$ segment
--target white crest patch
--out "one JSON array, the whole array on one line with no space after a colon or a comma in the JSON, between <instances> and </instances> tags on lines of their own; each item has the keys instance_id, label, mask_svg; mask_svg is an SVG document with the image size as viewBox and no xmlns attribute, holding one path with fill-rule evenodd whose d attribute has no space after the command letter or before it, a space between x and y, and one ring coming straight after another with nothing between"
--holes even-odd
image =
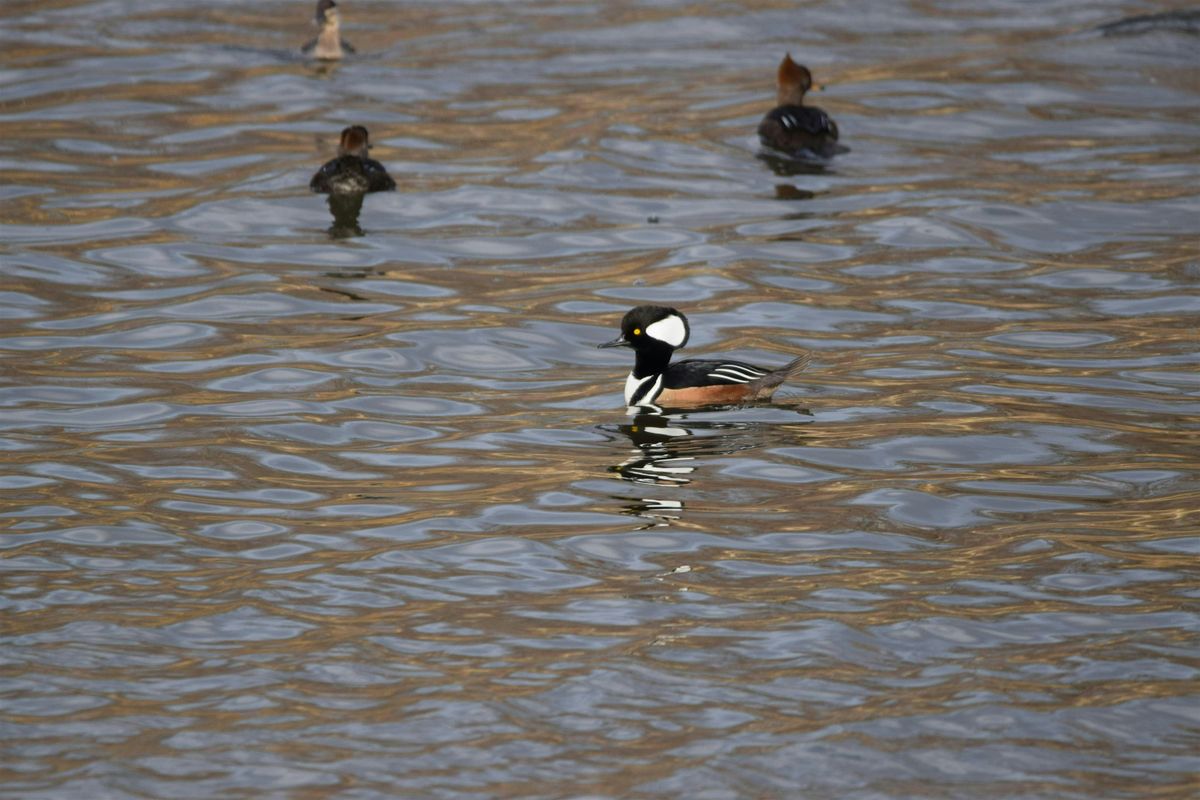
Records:
<instances>
[{"instance_id":1,"label":"white crest patch","mask_svg":"<svg viewBox=\"0 0 1200 800\"><path fill-rule=\"evenodd\" d=\"M687 325L679 315L671 314L663 319L648 325L645 330L646 335L663 342L673 347L680 347L687 338Z\"/></svg>"}]
</instances>

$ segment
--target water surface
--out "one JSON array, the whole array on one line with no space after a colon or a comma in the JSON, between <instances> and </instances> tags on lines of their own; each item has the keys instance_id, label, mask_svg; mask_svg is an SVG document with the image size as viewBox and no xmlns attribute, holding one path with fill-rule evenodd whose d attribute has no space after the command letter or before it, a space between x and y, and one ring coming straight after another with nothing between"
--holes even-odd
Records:
<instances>
[{"instance_id":1,"label":"water surface","mask_svg":"<svg viewBox=\"0 0 1200 800\"><path fill-rule=\"evenodd\" d=\"M294 53L310 33L308 3L38 2L4 3L0 84L0 465L4 684L0 796L39 797L1173 798L1195 796L1200 724L1197 708L1200 240L1200 40L1184 29L1105 34L1095 27L1148 8L1119 2L913 4L837 3L343 3L347 35L361 57L321 67ZM627 416L620 397L629 353L599 349L629 306L672 303L692 319L691 354L719 352L773 366L812 349L809 374L760 407ZM786 50L810 66L850 151L825 166L760 159L753 129L771 104L774 67ZM367 197L353 225L340 224L306 183L348 123L365 124L400 190Z\"/></svg>"}]
</instances>

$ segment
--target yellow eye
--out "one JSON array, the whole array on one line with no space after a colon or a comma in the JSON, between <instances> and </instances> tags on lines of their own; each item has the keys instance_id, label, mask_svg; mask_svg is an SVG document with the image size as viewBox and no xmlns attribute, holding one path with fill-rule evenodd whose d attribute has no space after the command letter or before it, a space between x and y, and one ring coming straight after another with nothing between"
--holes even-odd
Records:
<instances>
[{"instance_id":1,"label":"yellow eye","mask_svg":"<svg viewBox=\"0 0 1200 800\"><path fill-rule=\"evenodd\" d=\"M638 336L636 335L641 335L641 329L636 327L633 331L633 335Z\"/></svg>"}]
</instances>

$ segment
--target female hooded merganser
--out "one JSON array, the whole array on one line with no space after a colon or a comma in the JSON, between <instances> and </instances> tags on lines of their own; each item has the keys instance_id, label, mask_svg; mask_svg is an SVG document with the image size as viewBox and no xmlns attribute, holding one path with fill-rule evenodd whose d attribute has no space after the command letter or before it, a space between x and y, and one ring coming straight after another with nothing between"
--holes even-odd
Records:
<instances>
[{"instance_id":1,"label":"female hooded merganser","mask_svg":"<svg viewBox=\"0 0 1200 800\"><path fill-rule=\"evenodd\" d=\"M635 365L625 383L625 401L629 407L658 405L673 407L739 403L752 400L769 399L778 386L808 366L809 354L802 355L781 368L773 370L738 361L690 359L670 364L671 353L687 344L690 330L686 317L674 308L648 305L634 307L622 319L620 337L599 347L631 347L635 352Z\"/></svg>"},{"instance_id":2,"label":"female hooded merganser","mask_svg":"<svg viewBox=\"0 0 1200 800\"><path fill-rule=\"evenodd\" d=\"M318 0L314 20L319 29L318 36L303 46L301 51L322 60L340 60L345 52L354 53L356 49L340 38L340 16L334 0Z\"/></svg>"},{"instance_id":3,"label":"female hooded merganser","mask_svg":"<svg viewBox=\"0 0 1200 800\"><path fill-rule=\"evenodd\" d=\"M314 192L332 194L360 194L370 192L395 190L395 183L381 163L368 157L369 137L367 129L359 124L342 130L337 157L324 164L314 175L310 182L310 189Z\"/></svg>"},{"instance_id":4,"label":"female hooded merganser","mask_svg":"<svg viewBox=\"0 0 1200 800\"><path fill-rule=\"evenodd\" d=\"M777 77L777 107L765 115L758 128L758 135L764 145L794 156L808 151L822 157L829 157L839 152L837 124L822 109L803 105L804 94L812 87L812 76L807 68L794 62L788 53L779 65Z\"/></svg>"}]
</instances>

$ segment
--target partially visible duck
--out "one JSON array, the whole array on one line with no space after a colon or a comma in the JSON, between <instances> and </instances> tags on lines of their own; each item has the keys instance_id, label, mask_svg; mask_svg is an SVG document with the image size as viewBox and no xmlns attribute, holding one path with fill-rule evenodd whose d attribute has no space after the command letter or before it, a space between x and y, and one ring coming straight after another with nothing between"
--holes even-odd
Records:
<instances>
[{"instance_id":1,"label":"partially visible duck","mask_svg":"<svg viewBox=\"0 0 1200 800\"><path fill-rule=\"evenodd\" d=\"M345 128L342 132L337 157L327 162L315 173L310 182L310 189L314 192L330 194L359 194L395 190L395 183L381 163L368 157L369 137L367 129L359 124Z\"/></svg>"},{"instance_id":2,"label":"partially visible duck","mask_svg":"<svg viewBox=\"0 0 1200 800\"><path fill-rule=\"evenodd\" d=\"M354 53L355 49L340 37L340 15L334 0L318 0L314 20L319 29L318 36L302 47L302 52L321 60L340 60L345 52Z\"/></svg>"},{"instance_id":3,"label":"partially visible duck","mask_svg":"<svg viewBox=\"0 0 1200 800\"><path fill-rule=\"evenodd\" d=\"M1174 11L1136 15L1101 25L1097 29L1105 36L1113 36L1134 35L1158 32L1175 32L1189 34L1200 34L1200 9L1183 9Z\"/></svg>"},{"instance_id":4,"label":"partially visible duck","mask_svg":"<svg viewBox=\"0 0 1200 800\"><path fill-rule=\"evenodd\" d=\"M829 157L839 152L837 125L825 112L816 107L803 105L803 98L812 85L812 76L808 69L792 60L789 52L779 65L777 76L777 107L765 115L758 128L758 134L763 145L790 155L814 154L821 157Z\"/></svg>"}]
</instances>

